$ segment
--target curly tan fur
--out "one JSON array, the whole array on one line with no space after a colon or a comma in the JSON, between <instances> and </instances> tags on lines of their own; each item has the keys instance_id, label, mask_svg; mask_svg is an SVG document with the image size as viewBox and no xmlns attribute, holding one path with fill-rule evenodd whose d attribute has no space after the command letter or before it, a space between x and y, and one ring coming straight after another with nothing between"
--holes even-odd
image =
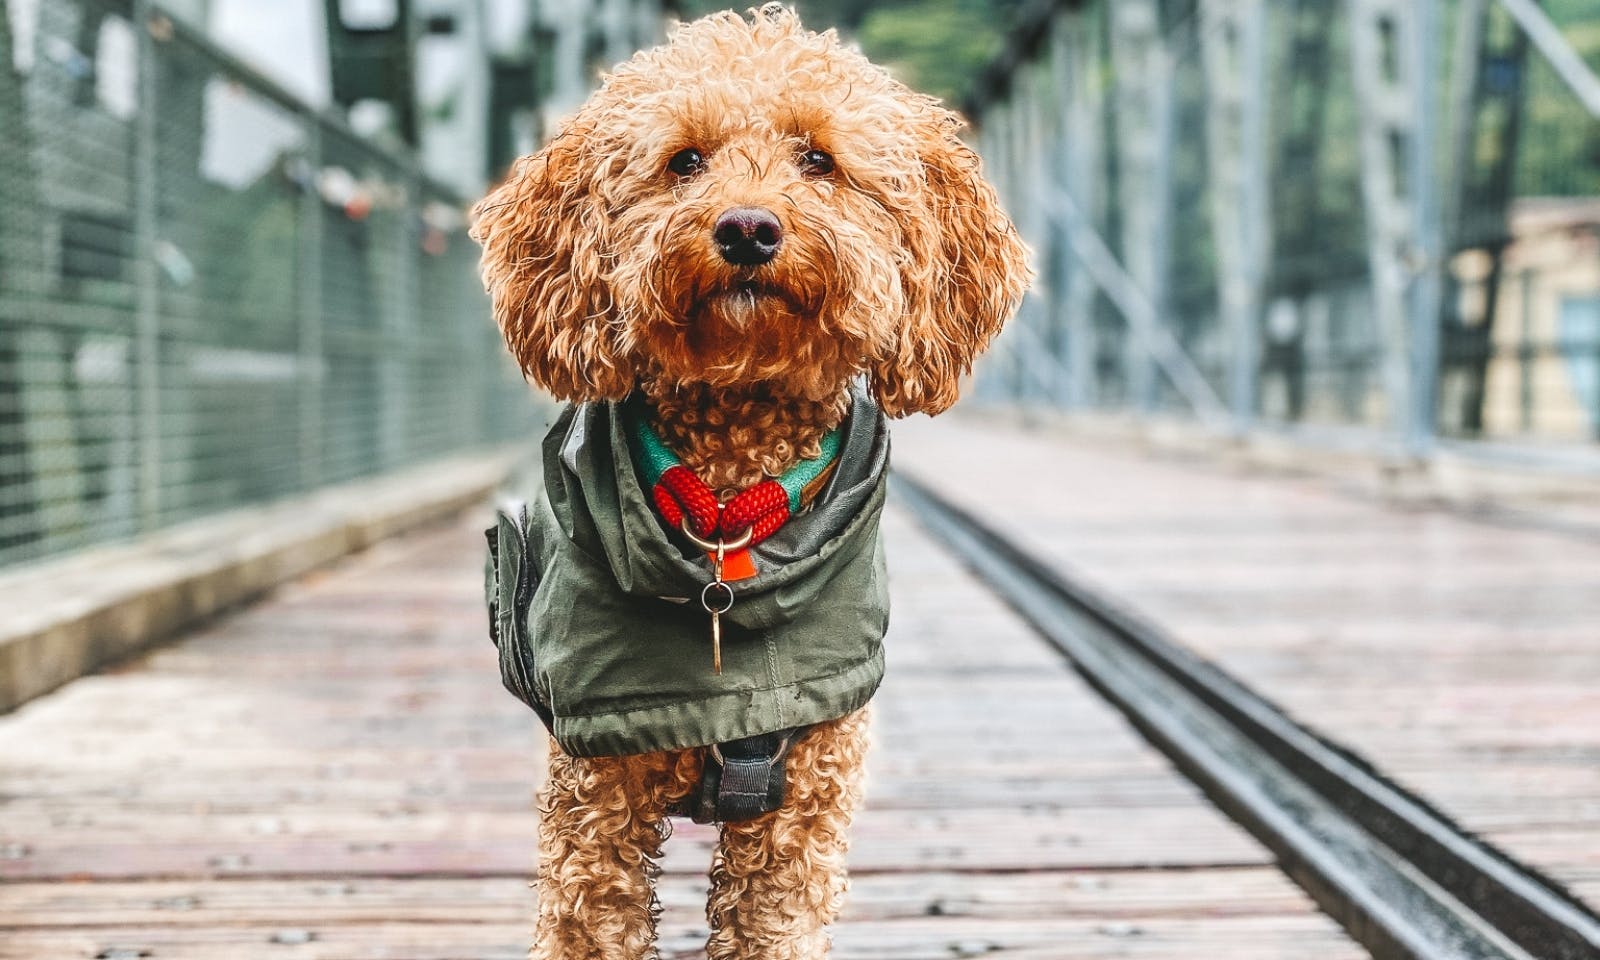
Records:
<instances>
[{"instance_id":1,"label":"curly tan fur","mask_svg":"<svg viewBox=\"0 0 1600 960\"><path fill-rule=\"evenodd\" d=\"M540 851L538 871L539 909L531 957L535 960L635 960L653 955L657 906L653 887L658 868L655 864L668 833L665 811L668 803L686 795L698 777L702 761L694 750L613 758L574 758L564 755L551 740L549 777L540 795Z\"/></svg>"},{"instance_id":2,"label":"curly tan fur","mask_svg":"<svg viewBox=\"0 0 1600 960\"><path fill-rule=\"evenodd\" d=\"M814 728L797 743L788 760L788 792L784 807L755 820L723 825L711 873L712 889L706 912L712 933L707 949L709 960L810 960L827 956L826 926L836 920L848 888L845 858L849 847L848 827L861 795L870 711L865 710Z\"/></svg>"},{"instance_id":3,"label":"curly tan fur","mask_svg":"<svg viewBox=\"0 0 1600 960\"><path fill-rule=\"evenodd\" d=\"M640 385L650 402L663 437L688 468L698 473L725 503L741 490L758 483L767 476L778 476L798 459L812 459L821 455L821 440L827 431L840 423L848 411L848 393L842 392L826 401L796 400L773 395L763 384L748 389L710 387L704 384L664 385L648 379Z\"/></svg>"},{"instance_id":4,"label":"curly tan fur","mask_svg":"<svg viewBox=\"0 0 1600 960\"><path fill-rule=\"evenodd\" d=\"M888 415L941 412L953 403L973 360L1015 310L1028 279L1024 248L959 133L962 120L935 100L912 92L828 33L806 32L791 11L771 3L749 19L725 12L680 27L668 44L624 62L543 150L516 163L509 178L474 208L472 234L483 246L482 273L508 346L529 379L564 401L618 399L640 389L665 440L724 499L819 452L821 436L847 415L849 381L862 376ZM654 957L654 866L666 836L666 808L694 788L704 761L702 749L603 759L567 758L553 744L550 777L542 795L535 960ZM711 960L821 958L846 889L847 828L859 796L868 725L864 711L809 730L788 759L788 802L772 815L722 827L708 906ZM724 260L711 236L720 215L735 207L762 207L782 224L782 247L769 263L743 267ZM674 173L670 160L689 147L704 161L688 174ZM827 170L804 161L816 149L833 159Z\"/></svg>"},{"instance_id":5,"label":"curly tan fur","mask_svg":"<svg viewBox=\"0 0 1600 960\"><path fill-rule=\"evenodd\" d=\"M855 374L869 374L875 396L891 415L940 412L956 401L961 377L1017 305L1027 280L1024 249L969 148L957 137L962 121L935 100L912 92L828 34L809 33L783 11L744 20L729 12L682 26L668 45L638 54L618 68L545 149L518 162L508 180L475 207L473 233L484 244L483 273L508 345L530 378L562 400L618 399L647 374L655 382L745 388L762 383L776 396L817 401L835 398ZM724 263L710 239L717 216L733 206L759 206L777 213L785 228L781 256L758 268ZM668 160L687 146L703 152L706 168L690 178L671 173ZM795 158L812 148L827 150L837 165L827 176L809 176Z\"/></svg>"},{"instance_id":6,"label":"curly tan fur","mask_svg":"<svg viewBox=\"0 0 1600 960\"><path fill-rule=\"evenodd\" d=\"M634 960L654 956L657 861L669 832L665 810L690 794L698 782L706 752L700 748L612 758L575 758L564 755L552 739L550 776L540 794L539 908L532 960ZM787 762L786 806L754 820L723 825L714 857L707 917L712 933L708 947L709 960L794 960L826 956L825 927L838 916L848 885L845 863L850 819L860 797L870 712L865 710L813 727L796 742Z\"/></svg>"}]
</instances>

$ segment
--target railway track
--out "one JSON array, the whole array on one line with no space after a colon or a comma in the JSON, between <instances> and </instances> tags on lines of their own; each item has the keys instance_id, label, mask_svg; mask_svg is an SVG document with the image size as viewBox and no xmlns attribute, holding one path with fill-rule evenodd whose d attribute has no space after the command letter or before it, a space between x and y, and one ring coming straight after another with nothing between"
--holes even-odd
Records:
<instances>
[{"instance_id":1,"label":"railway track","mask_svg":"<svg viewBox=\"0 0 1600 960\"><path fill-rule=\"evenodd\" d=\"M1216 804L1272 850L1287 873L1376 958L1415 960L1592 960L1600 956L1600 918L1537 873L1468 834L1424 800L1405 791L1358 757L1296 723L1270 701L1173 642L1161 628L1056 571L903 470L895 476L895 491L917 520L1064 655L1082 675Z\"/></svg>"}]
</instances>

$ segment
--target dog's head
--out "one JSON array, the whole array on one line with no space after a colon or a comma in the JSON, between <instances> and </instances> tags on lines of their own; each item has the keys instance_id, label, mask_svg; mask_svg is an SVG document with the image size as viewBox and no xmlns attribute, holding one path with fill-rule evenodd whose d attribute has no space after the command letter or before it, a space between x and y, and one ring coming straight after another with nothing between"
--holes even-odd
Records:
<instances>
[{"instance_id":1,"label":"dog's head","mask_svg":"<svg viewBox=\"0 0 1600 960\"><path fill-rule=\"evenodd\" d=\"M857 373L868 372L874 394L890 415L942 411L956 401L959 379L1016 307L1028 279L1024 248L981 173L977 156L956 136L962 121L932 98L914 93L828 34L808 33L788 9L770 3L748 21L728 12L681 26L667 45L637 55L614 72L544 150L518 161L508 180L475 207L472 234L484 246L483 271L501 330L527 376L560 399L620 399L643 376L716 386L768 385L781 395L825 400Z\"/></svg>"}]
</instances>

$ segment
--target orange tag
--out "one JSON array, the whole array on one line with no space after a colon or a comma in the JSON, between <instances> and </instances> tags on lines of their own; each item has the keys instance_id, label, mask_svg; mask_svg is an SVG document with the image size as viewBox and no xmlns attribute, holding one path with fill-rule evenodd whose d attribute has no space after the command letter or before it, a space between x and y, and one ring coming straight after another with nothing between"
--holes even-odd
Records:
<instances>
[{"instance_id":1,"label":"orange tag","mask_svg":"<svg viewBox=\"0 0 1600 960\"><path fill-rule=\"evenodd\" d=\"M754 559L749 549L745 548L725 553L722 580L729 582L743 580L755 577L758 572ZM714 554L708 554L708 558L715 564Z\"/></svg>"}]
</instances>

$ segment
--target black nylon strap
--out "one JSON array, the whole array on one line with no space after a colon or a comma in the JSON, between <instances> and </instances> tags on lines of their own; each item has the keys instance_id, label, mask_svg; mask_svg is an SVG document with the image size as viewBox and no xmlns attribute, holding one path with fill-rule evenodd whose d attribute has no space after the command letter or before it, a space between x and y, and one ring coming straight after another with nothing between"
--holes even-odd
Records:
<instances>
[{"instance_id":1,"label":"black nylon strap","mask_svg":"<svg viewBox=\"0 0 1600 960\"><path fill-rule=\"evenodd\" d=\"M751 819L781 806L784 793L784 766L782 758L763 755L744 758L733 758L725 752L716 797L717 819L725 822Z\"/></svg>"},{"instance_id":2,"label":"black nylon strap","mask_svg":"<svg viewBox=\"0 0 1600 960\"><path fill-rule=\"evenodd\" d=\"M704 769L695 795L688 800L686 813L699 823L745 821L781 808L785 798L786 759L796 739L805 733L808 727L800 727L736 740L717 745L707 751Z\"/></svg>"}]
</instances>

